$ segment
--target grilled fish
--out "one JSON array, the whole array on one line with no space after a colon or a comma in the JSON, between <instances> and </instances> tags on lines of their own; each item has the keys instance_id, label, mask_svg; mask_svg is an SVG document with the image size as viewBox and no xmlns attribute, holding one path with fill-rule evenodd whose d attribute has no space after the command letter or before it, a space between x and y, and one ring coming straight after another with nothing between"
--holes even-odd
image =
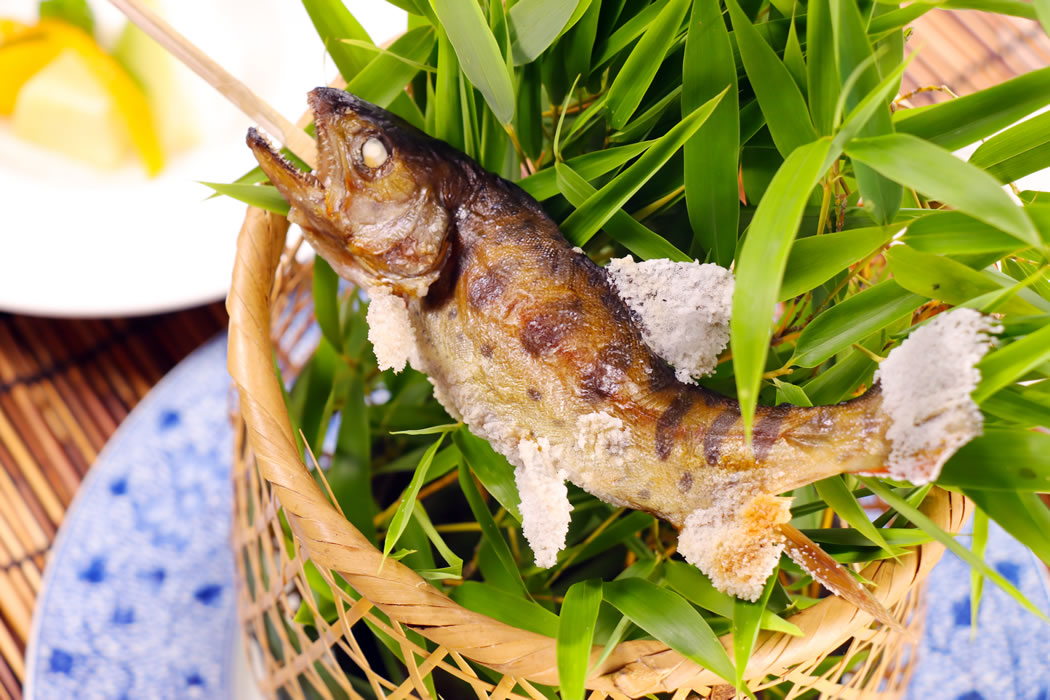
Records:
<instances>
[{"instance_id":1,"label":"grilled fish","mask_svg":"<svg viewBox=\"0 0 1050 700\"><path fill-rule=\"evenodd\" d=\"M320 87L309 94L318 139L319 165L316 173L304 173L280 157L255 130L247 140L266 175L291 204L291 220L301 225L307 239L340 275L366 289L373 300L369 316L380 362L395 366L406 360L431 378L438 401L517 466L519 487L546 490L557 501L557 486L565 478L607 502L653 513L681 530L680 550L724 591L754 600L784 548L836 591L891 625L894 621L856 580L790 525L789 499L777 495L841 472L881 472L889 457L888 425L878 389L833 407L759 407L750 443L746 440L738 402L675 378L675 371L646 345L635 320L602 268L569 244L539 204L517 186L486 171L468 157L344 91ZM538 562L552 561L553 553L534 543ZM544 529L545 523L525 523L526 535ZM553 506L553 520L566 515Z\"/></svg>"}]
</instances>

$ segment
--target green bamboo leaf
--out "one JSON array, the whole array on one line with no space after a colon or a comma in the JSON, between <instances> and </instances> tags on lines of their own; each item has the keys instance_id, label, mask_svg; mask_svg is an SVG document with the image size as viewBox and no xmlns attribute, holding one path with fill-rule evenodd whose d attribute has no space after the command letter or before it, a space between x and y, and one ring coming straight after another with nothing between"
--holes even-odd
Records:
<instances>
[{"instance_id":1,"label":"green bamboo leaf","mask_svg":"<svg viewBox=\"0 0 1050 700\"><path fill-rule=\"evenodd\" d=\"M199 182L209 187L219 194L227 196L255 207L287 216L290 210L288 203L275 187L268 185L218 183L208 182Z\"/></svg>"},{"instance_id":2,"label":"green bamboo leaf","mask_svg":"<svg viewBox=\"0 0 1050 700\"><path fill-rule=\"evenodd\" d=\"M695 567L684 562L671 560L664 563L664 573L668 584L683 597L700 607L727 618L731 619L734 611L735 598L715 589L711 581ZM767 609L762 614L760 623L762 628L795 636L802 636L802 630Z\"/></svg>"},{"instance_id":3,"label":"green bamboo leaf","mask_svg":"<svg viewBox=\"0 0 1050 700\"><path fill-rule=\"evenodd\" d=\"M994 136L981 145L970 158L969 162L984 169L1002 183L1010 183L1022 177L1050 166L1050 112L1044 112L1018 124Z\"/></svg>"},{"instance_id":4,"label":"green bamboo leaf","mask_svg":"<svg viewBox=\"0 0 1050 700\"><path fill-rule=\"evenodd\" d=\"M602 0L590 0L587 10L577 23L566 36L565 64L569 78L574 79L579 75L581 80L585 80L590 73L592 53L594 49L602 6Z\"/></svg>"},{"instance_id":5,"label":"green bamboo leaf","mask_svg":"<svg viewBox=\"0 0 1050 700\"><path fill-rule=\"evenodd\" d=\"M835 233L800 238L793 243L785 269L784 277L777 300L782 301L800 295L822 284L844 269L876 251L904 227L904 222L890 226L853 229Z\"/></svg>"},{"instance_id":6,"label":"green bamboo leaf","mask_svg":"<svg viewBox=\"0 0 1050 700\"><path fill-rule=\"evenodd\" d=\"M481 93L497 118L504 124L510 124L515 112L515 96L510 73L492 31L476 2L451 0L431 0L433 7L455 50L463 73Z\"/></svg>"},{"instance_id":7,"label":"green bamboo leaf","mask_svg":"<svg viewBox=\"0 0 1050 700\"><path fill-rule=\"evenodd\" d=\"M917 19L938 6L935 2L914 2L905 7L891 10L877 16L873 16L868 25L868 33L873 40L880 39L889 34L894 33L912 23Z\"/></svg>"},{"instance_id":8,"label":"green bamboo leaf","mask_svg":"<svg viewBox=\"0 0 1050 700\"><path fill-rule=\"evenodd\" d=\"M773 377L773 382L777 389L775 404L779 405L783 403L788 403L795 406L799 406L808 407L813 405L811 401L803 388L797 385L782 381Z\"/></svg>"},{"instance_id":9,"label":"green bamboo leaf","mask_svg":"<svg viewBox=\"0 0 1050 700\"><path fill-rule=\"evenodd\" d=\"M583 154L568 159L563 162L586 180L592 180L614 170L646 150L654 141L642 141ZM539 171L515 183L538 201L544 201L559 194L556 169L551 167Z\"/></svg>"},{"instance_id":10,"label":"green bamboo leaf","mask_svg":"<svg viewBox=\"0 0 1050 700\"><path fill-rule=\"evenodd\" d=\"M739 221L738 171L740 159L740 127L737 76L729 34L722 16L719 0L697 0L693 5L685 48L682 72L682 115L687 115L728 85L729 91L695 135L685 143L683 153L686 206L693 237L691 252L699 257L702 252L709 252L711 261L728 268L735 254Z\"/></svg>"},{"instance_id":11,"label":"green bamboo leaf","mask_svg":"<svg viewBox=\"0 0 1050 700\"><path fill-rule=\"evenodd\" d=\"M340 411L340 421L335 450L326 477L345 516L371 542L376 543L374 519L377 508L372 494L371 477L371 437L369 427L369 407L366 403L364 381L360 372L354 372L347 384Z\"/></svg>"},{"instance_id":12,"label":"green bamboo leaf","mask_svg":"<svg viewBox=\"0 0 1050 700\"><path fill-rule=\"evenodd\" d=\"M807 78L807 69L796 27L795 17L792 17L787 40L784 51L784 62L804 97L806 97L808 91Z\"/></svg>"},{"instance_id":13,"label":"green bamboo leaf","mask_svg":"<svg viewBox=\"0 0 1050 700\"><path fill-rule=\"evenodd\" d=\"M1050 566L1050 539L1046 536L1050 531L1050 511L1037 494L1000 491L983 491L975 489L964 489L964 493L976 503L979 508L1010 534L1033 552L1046 564Z\"/></svg>"},{"instance_id":14,"label":"green bamboo leaf","mask_svg":"<svg viewBox=\"0 0 1050 700\"><path fill-rule=\"evenodd\" d=\"M574 583L566 593L561 607L557 637L557 661L561 695L564 700L582 700L597 617L602 598L602 582L596 578Z\"/></svg>"},{"instance_id":15,"label":"green bamboo leaf","mask_svg":"<svg viewBox=\"0 0 1050 700\"><path fill-rule=\"evenodd\" d=\"M465 147L461 101L459 90L459 64L453 47L443 29L438 29L438 59L434 93L434 117L435 131L433 135L459 150L464 151Z\"/></svg>"},{"instance_id":16,"label":"green bamboo leaf","mask_svg":"<svg viewBox=\"0 0 1050 700\"><path fill-rule=\"evenodd\" d=\"M563 0L521 0L508 9L513 61L516 66L532 62L560 36L571 18L576 13L577 7L589 0L578 0L567 2Z\"/></svg>"},{"instance_id":17,"label":"green bamboo leaf","mask_svg":"<svg viewBox=\"0 0 1050 700\"><path fill-rule=\"evenodd\" d=\"M559 621L556 615L533 601L506 592L489 584L473 581L466 581L461 585L454 587L450 592L450 597L462 606L501 621L512 626L554 638L558 635Z\"/></svg>"},{"instance_id":18,"label":"green bamboo leaf","mask_svg":"<svg viewBox=\"0 0 1050 700\"><path fill-rule=\"evenodd\" d=\"M660 235L655 233L619 208L604 225L605 231L614 239L643 260L658 258L666 258L677 261L687 261L691 259ZM577 210L597 194L597 190L565 163L557 163L555 169L559 190ZM567 234L567 238L577 245L584 245L587 239Z\"/></svg>"},{"instance_id":19,"label":"green bamboo leaf","mask_svg":"<svg viewBox=\"0 0 1050 700\"><path fill-rule=\"evenodd\" d=\"M981 91L919 110L899 110L894 115L896 131L911 134L932 142L948 150L955 150L990 136L1050 103L1050 66L1030 72Z\"/></svg>"},{"instance_id":20,"label":"green bamboo leaf","mask_svg":"<svg viewBox=\"0 0 1050 700\"><path fill-rule=\"evenodd\" d=\"M1027 19L1036 19L1036 13L1031 3L1024 0L946 0L939 6L945 9L962 10L974 10L1004 14Z\"/></svg>"},{"instance_id":21,"label":"green bamboo leaf","mask_svg":"<svg viewBox=\"0 0 1050 700\"><path fill-rule=\"evenodd\" d=\"M400 95L404 94L404 88L420 70L420 63L428 59L432 52L435 41L435 32L430 26L412 29L399 37L384 51L348 81L346 89L357 96L386 109ZM348 43L345 39L342 43Z\"/></svg>"},{"instance_id":22,"label":"green bamboo leaf","mask_svg":"<svg viewBox=\"0 0 1050 700\"><path fill-rule=\"evenodd\" d=\"M803 533L816 542L823 544L866 547L870 548L872 543L870 538L863 534L858 529L852 528L820 528L803 530ZM872 526L877 530L888 545L885 549L889 551L897 551L902 548L914 546L930 542L934 539L926 533L916 529L903 527L885 528L880 527L871 522Z\"/></svg>"},{"instance_id":23,"label":"green bamboo leaf","mask_svg":"<svg viewBox=\"0 0 1050 700\"><path fill-rule=\"evenodd\" d=\"M850 346L879 331L911 313L925 302L925 298L907 291L893 280L887 280L846 299L820 314L801 333L791 362L802 367L816 367Z\"/></svg>"},{"instance_id":24,"label":"green bamboo leaf","mask_svg":"<svg viewBox=\"0 0 1050 700\"><path fill-rule=\"evenodd\" d=\"M884 255L896 282L905 289L930 299L936 299L955 305L961 305L990 292L997 292L1010 285L991 276L986 272L978 272L957 261L941 256L920 252L906 245L892 246ZM1024 290L1015 297L1008 300L1000 309L1003 313L1032 314L1044 311L1045 302L1040 303L1040 298L1029 290Z\"/></svg>"},{"instance_id":25,"label":"green bamboo leaf","mask_svg":"<svg viewBox=\"0 0 1050 700\"><path fill-rule=\"evenodd\" d=\"M840 81L836 59L835 44L829 0L809 0L806 28L807 36L807 81L809 106L817 132L821 135L831 135L835 128L834 115L840 92Z\"/></svg>"},{"instance_id":26,"label":"green bamboo leaf","mask_svg":"<svg viewBox=\"0 0 1050 700\"><path fill-rule=\"evenodd\" d=\"M1023 209L1014 203L993 177L973 166L962 162L948 151L908 134L891 134L852 141L846 148L847 155L892 179L1000 229L1031 245L1041 246L1042 242L1038 233Z\"/></svg>"},{"instance_id":27,"label":"green bamboo leaf","mask_svg":"<svg viewBox=\"0 0 1050 700\"><path fill-rule=\"evenodd\" d=\"M314 261L313 272L313 283L312 287L314 304L314 314L322 332L337 352L342 353L344 338L339 317L339 299L338 295L339 277L323 258L317 256Z\"/></svg>"},{"instance_id":28,"label":"green bamboo leaf","mask_svg":"<svg viewBox=\"0 0 1050 700\"><path fill-rule=\"evenodd\" d=\"M1049 618L1022 593L999 573L958 543L953 536L947 533L917 508L910 504L876 479L863 477L858 477L863 484L918 528L932 536L961 559L990 579L1024 607L1044 621L1050 622Z\"/></svg>"},{"instance_id":29,"label":"green bamboo leaf","mask_svg":"<svg viewBox=\"0 0 1050 700\"><path fill-rule=\"evenodd\" d=\"M987 428L984 434L975 438L957 451L943 467L938 483L945 486L969 489L1021 492L1050 492L1050 435L1043 433L1025 430L996 428Z\"/></svg>"},{"instance_id":30,"label":"green bamboo leaf","mask_svg":"<svg viewBox=\"0 0 1050 700\"><path fill-rule=\"evenodd\" d=\"M596 48L597 58L593 61L592 70L599 70L606 64L611 61L622 51L643 34L654 21L665 5L660 3L649 4L621 25L602 43Z\"/></svg>"},{"instance_id":31,"label":"green bamboo leaf","mask_svg":"<svg viewBox=\"0 0 1050 700\"><path fill-rule=\"evenodd\" d=\"M653 516L640 511L632 511L624 517L617 520L594 538L569 547L559 553L557 565L552 569L549 582L560 576L562 571L578 561L585 561L614 547L622 544L629 547L629 542L639 531L651 527L653 523ZM654 559L650 551L645 549L649 555L648 559Z\"/></svg>"},{"instance_id":32,"label":"green bamboo leaf","mask_svg":"<svg viewBox=\"0 0 1050 700\"><path fill-rule=\"evenodd\" d=\"M676 108L675 112L680 111L680 107L682 92L682 86L678 85L667 94L642 113L631 119L622 130L612 133L609 137L610 143L629 143L636 142L646 137L664 115L672 107Z\"/></svg>"},{"instance_id":33,"label":"green bamboo leaf","mask_svg":"<svg viewBox=\"0 0 1050 700\"><path fill-rule=\"evenodd\" d=\"M373 43L367 32L346 7L341 0L301 0L318 34L341 75L348 81L357 75L374 57L371 52L363 48L343 43L343 38Z\"/></svg>"},{"instance_id":34,"label":"green bamboo leaf","mask_svg":"<svg viewBox=\"0 0 1050 700\"><path fill-rule=\"evenodd\" d=\"M883 531L872 523L865 511L846 484L842 476L834 476L815 482L815 488L822 499L845 521L863 535L866 539L883 549L892 550L883 535Z\"/></svg>"},{"instance_id":35,"label":"green bamboo leaf","mask_svg":"<svg viewBox=\"0 0 1050 700\"><path fill-rule=\"evenodd\" d=\"M843 90L846 108L852 110L860 103L864 96L878 89L880 79L874 55L865 30L865 19L861 17L860 10L856 2L833 2L830 6L836 45L836 57L840 77L845 80L852 75L856 75L856 81L852 91L843 83ZM855 163L854 171L862 197L877 224L887 224L894 218L900 206L903 193L902 187L864 165ZM858 131L859 136L877 136L893 133L888 106L889 90L886 96L877 102L883 109L875 109ZM895 88L897 82L894 78L889 85Z\"/></svg>"},{"instance_id":36,"label":"green bamboo leaf","mask_svg":"<svg viewBox=\"0 0 1050 700\"><path fill-rule=\"evenodd\" d=\"M463 493L477 522L481 527L483 538L496 556L496 561L501 571L500 579L509 583L524 597L528 597L528 592L521 578L517 565L508 545L472 479L471 469L467 463L461 463L458 468L458 479ZM458 432L453 437L463 434Z\"/></svg>"},{"instance_id":37,"label":"green bamboo leaf","mask_svg":"<svg viewBox=\"0 0 1050 700\"><path fill-rule=\"evenodd\" d=\"M664 56L673 42L689 5L689 0L669 0L643 34L609 87L607 95L611 116L610 122L614 129L622 129L636 110L654 78Z\"/></svg>"},{"instance_id":38,"label":"green bamboo leaf","mask_svg":"<svg viewBox=\"0 0 1050 700\"><path fill-rule=\"evenodd\" d=\"M961 212L955 211L938 211L909 222L907 230L901 240L916 250L941 255L955 255L992 253L1005 254L1019 250L1023 244L1014 237Z\"/></svg>"},{"instance_id":39,"label":"green bamboo leaf","mask_svg":"<svg viewBox=\"0 0 1050 700\"><path fill-rule=\"evenodd\" d=\"M531 63L524 66L521 70L515 127L522 150L530 159L537 160L544 146L541 67L539 63Z\"/></svg>"},{"instance_id":40,"label":"green bamboo leaf","mask_svg":"<svg viewBox=\"0 0 1050 700\"><path fill-rule=\"evenodd\" d=\"M1050 0L1034 0L1033 3L1037 18L1041 24L1044 30L1044 32L1050 35Z\"/></svg>"},{"instance_id":41,"label":"green bamboo leaf","mask_svg":"<svg viewBox=\"0 0 1050 700\"><path fill-rule=\"evenodd\" d=\"M561 228L566 237L580 245L596 233L683 145L705 122L725 94L724 89L722 92L695 110L658 139L629 167L590 197L564 221Z\"/></svg>"},{"instance_id":42,"label":"green bamboo leaf","mask_svg":"<svg viewBox=\"0 0 1050 700\"><path fill-rule=\"evenodd\" d=\"M494 451L488 442L476 437L465 427L452 434L453 441L461 453L467 465L485 487L496 499L517 521L521 522L519 507L520 500L514 478L513 469L504 457Z\"/></svg>"},{"instance_id":43,"label":"green bamboo leaf","mask_svg":"<svg viewBox=\"0 0 1050 700\"><path fill-rule=\"evenodd\" d=\"M461 423L451 423L419 429L414 429L395 431L391 431L391 435L427 435L447 433L457 430L464 425Z\"/></svg>"},{"instance_id":44,"label":"green bamboo leaf","mask_svg":"<svg viewBox=\"0 0 1050 700\"><path fill-rule=\"evenodd\" d=\"M1022 427L1029 428L1050 425L1050 404L1046 401L1036 392L1031 392L1012 387L1007 388L988 397L981 404L982 411L988 414L1016 424Z\"/></svg>"},{"instance_id":45,"label":"green bamboo leaf","mask_svg":"<svg viewBox=\"0 0 1050 700\"><path fill-rule=\"evenodd\" d=\"M717 674L732 684L736 673L732 662L718 638L700 614L678 595L639 578L629 578L603 584L603 597L636 625L687 658Z\"/></svg>"},{"instance_id":46,"label":"green bamboo leaf","mask_svg":"<svg viewBox=\"0 0 1050 700\"><path fill-rule=\"evenodd\" d=\"M887 110L887 101L898 92L900 80L915 54L913 54L894 69L853 108L835 134L829 157L831 161L828 166L838 158L846 144L853 140L861 131L871 131L867 128L873 121L881 121L877 116Z\"/></svg>"},{"instance_id":47,"label":"green bamboo leaf","mask_svg":"<svg viewBox=\"0 0 1050 700\"><path fill-rule=\"evenodd\" d=\"M95 23L94 16L87 0L41 0L38 7L38 11L40 19L54 18L75 26L79 28L89 35L94 37Z\"/></svg>"},{"instance_id":48,"label":"green bamboo leaf","mask_svg":"<svg viewBox=\"0 0 1050 700\"><path fill-rule=\"evenodd\" d=\"M975 556L983 561L988 539L989 517L985 512L978 507L975 510L973 522L973 535L971 545L971 550ZM975 569L971 569L971 640L976 635L979 607L983 591L983 577L980 572Z\"/></svg>"},{"instance_id":49,"label":"green bamboo leaf","mask_svg":"<svg viewBox=\"0 0 1050 700\"><path fill-rule=\"evenodd\" d=\"M454 553L434 527L422 504L416 500L413 516L427 537L441 555L447 564L447 567L417 571L424 579L431 580L462 579L463 559Z\"/></svg>"},{"instance_id":50,"label":"green bamboo leaf","mask_svg":"<svg viewBox=\"0 0 1050 700\"><path fill-rule=\"evenodd\" d=\"M877 364L865 353L855 349L847 352L844 357L837 358L835 364L828 370L822 372L802 385L807 395L815 405L824 405L836 403L852 397L859 388L870 383ZM873 337L861 344L869 350L878 350L881 343L881 337Z\"/></svg>"},{"instance_id":51,"label":"green bamboo leaf","mask_svg":"<svg viewBox=\"0 0 1050 700\"><path fill-rule=\"evenodd\" d=\"M977 366L981 373L981 381L972 396L978 403L1027 374L1034 369L1050 359L1050 325L987 355Z\"/></svg>"},{"instance_id":52,"label":"green bamboo leaf","mask_svg":"<svg viewBox=\"0 0 1050 700\"><path fill-rule=\"evenodd\" d=\"M427 450L422 457L408 486L403 493L400 503L392 518L384 540L383 557L388 556L393 550L408 524L415 506L417 497L420 489L426 480L432 461L444 438L444 433Z\"/></svg>"},{"instance_id":53,"label":"green bamboo leaf","mask_svg":"<svg viewBox=\"0 0 1050 700\"><path fill-rule=\"evenodd\" d=\"M758 599L753 602L737 598L734 602L732 624L734 663L736 671L735 684L739 689L744 687L743 677L747 663L750 657L758 635L760 619L766 608L773 589L777 581L778 568L769 577ZM753 693L747 693L750 697L754 698Z\"/></svg>"},{"instance_id":54,"label":"green bamboo leaf","mask_svg":"<svg viewBox=\"0 0 1050 700\"><path fill-rule=\"evenodd\" d=\"M749 436L772 329L772 315L781 285L785 265L806 204L814 187L823 173L822 168L831 140L824 138L795 150L777 172L759 204L738 257L731 323L731 340L737 389L746 431Z\"/></svg>"},{"instance_id":55,"label":"green bamboo leaf","mask_svg":"<svg viewBox=\"0 0 1050 700\"><path fill-rule=\"evenodd\" d=\"M746 72L761 108L774 141L781 154L786 157L796 149L815 140L817 136L804 99L787 68L744 13L736 0L726 0L736 40Z\"/></svg>"},{"instance_id":56,"label":"green bamboo leaf","mask_svg":"<svg viewBox=\"0 0 1050 700\"><path fill-rule=\"evenodd\" d=\"M328 341L326 337L322 335L317 347L305 370L300 374L292 390L292 400L297 402L301 408L298 424L308 444L316 455L320 453L323 438L333 411L332 397L336 387L336 375L343 363L337 352Z\"/></svg>"}]
</instances>

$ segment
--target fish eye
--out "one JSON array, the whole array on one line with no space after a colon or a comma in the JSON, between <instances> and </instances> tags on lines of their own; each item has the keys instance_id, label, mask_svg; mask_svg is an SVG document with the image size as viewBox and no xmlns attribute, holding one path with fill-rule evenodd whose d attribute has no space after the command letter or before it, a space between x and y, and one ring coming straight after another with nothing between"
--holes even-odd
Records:
<instances>
[{"instance_id":1,"label":"fish eye","mask_svg":"<svg viewBox=\"0 0 1050 700\"><path fill-rule=\"evenodd\" d=\"M360 152L361 162L371 169L376 169L384 165L389 158L389 152L383 141L374 136L369 138L362 144Z\"/></svg>"}]
</instances>

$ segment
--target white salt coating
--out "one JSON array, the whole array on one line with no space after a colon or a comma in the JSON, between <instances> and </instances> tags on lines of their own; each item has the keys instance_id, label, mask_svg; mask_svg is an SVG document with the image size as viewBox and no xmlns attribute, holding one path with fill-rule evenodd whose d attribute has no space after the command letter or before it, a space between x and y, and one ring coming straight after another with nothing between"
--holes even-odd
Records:
<instances>
[{"instance_id":1,"label":"white salt coating","mask_svg":"<svg viewBox=\"0 0 1050 700\"><path fill-rule=\"evenodd\" d=\"M607 458L614 466L621 466L623 462L623 452L630 442L630 434L622 420L602 411L579 416L577 420L575 437L577 450L593 452L598 458Z\"/></svg>"},{"instance_id":2,"label":"white salt coating","mask_svg":"<svg viewBox=\"0 0 1050 700\"><path fill-rule=\"evenodd\" d=\"M876 376L881 382L883 394L881 409L891 420L887 435L892 444L887 470L895 478L921 484L935 480L945 462L955 451L982 431L982 415L970 395L979 383L981 372L974 366L987 352L993 341L990 335L1002 331L994 319L971 309L960 308L939 315L927 324L915 331L881 363Z\"/></svg>"},{"instance_id":3,"label":"white salt coating","mask_svg":"<svg viewBox=\"0 0 1050 700\"><path fill-rule=\"evenodd\" d=\"M714 371L719 353L728 345L734 281L731 271L714 264L686 263L660 259L637 262L628 257L610 260L607 270L622 299L639 319L643 338L653 351L673 366L680 381L689 382Z\"/></svg>"},{"instance_id":4,"label":"white salt coating","mask_svg":"<svg viewBox=\"0 0 1050 700\"><path fill-rule=\"evenodd\" d=\"M776 566L785 547L785 540L779 531L779 525L790 520L790 498L779 498L767 494L741 493L733 487L728 487L716 495L710 507L694 510L686 519L678 539L678 552L710 578L717 590L746 600L755 601L761 594L766 581Z\"/></svg>"},{"instance_id":5,"label":"white salt coating","mask_svg":"<svg viewBox=\"0 0 1050 700\"><path fill-rule=\"evenodd\" d=\"M571 505L568 500L565 473L556 468L557 458L547 438L523 439L517 444L521 465L515 469L515 479L520 498L520 509L523 531L534 553L536 564L547 569L555 564L558 551L564 548L570 521Z\"/></svg>"},{"instance_id":6,"label":"white salt coating","mask_svg":"<svg viewBox=\"0 0 1050 700\"><path fill-rule=\"evenodd\" d=\"M368 290L370 302L367 312L368 339L372 343L378 366L380 370L392 369L396 372L400 372L408 362L419 367L417 344L406 303L401 297L394 294L386 287L374 286Z\"/></svg>"}]
</instances>

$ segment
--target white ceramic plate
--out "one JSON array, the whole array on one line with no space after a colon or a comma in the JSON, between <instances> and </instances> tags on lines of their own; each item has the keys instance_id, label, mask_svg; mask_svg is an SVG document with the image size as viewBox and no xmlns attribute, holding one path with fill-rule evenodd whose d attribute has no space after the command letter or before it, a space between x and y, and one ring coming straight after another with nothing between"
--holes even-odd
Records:
<instances>
[{"instance_id":1,"label":"white ceramic plate","mask_svg":"<svg viewBox=\"0 0 1050 700\"><path fill-rule=\"evenodd\" d=\"M148 179L133 160L117 171L102 173L13 138L8 121L0 118L0 310L55 316L100 316L150 313L185 307L222 298L228 288L243 205L225 198L207 199L211 191L197 181L231 181L255 165L243 141L249 121L195 76L182 75L188 116L196 121L202 138L193 149L174 158L157 178ZM162 4L169 22L289 118L294 120L306 109L305 94L309 89L326 83L336 72L300 3L293 0L168 0ZM359 0L346 3L377 42L404 30L404 13L376 0ZM124 18L104 0L92 0L102 37L117 35ZM2 0L0 15L35 20L37 0Z\"/></svg>"}]
</instances>

